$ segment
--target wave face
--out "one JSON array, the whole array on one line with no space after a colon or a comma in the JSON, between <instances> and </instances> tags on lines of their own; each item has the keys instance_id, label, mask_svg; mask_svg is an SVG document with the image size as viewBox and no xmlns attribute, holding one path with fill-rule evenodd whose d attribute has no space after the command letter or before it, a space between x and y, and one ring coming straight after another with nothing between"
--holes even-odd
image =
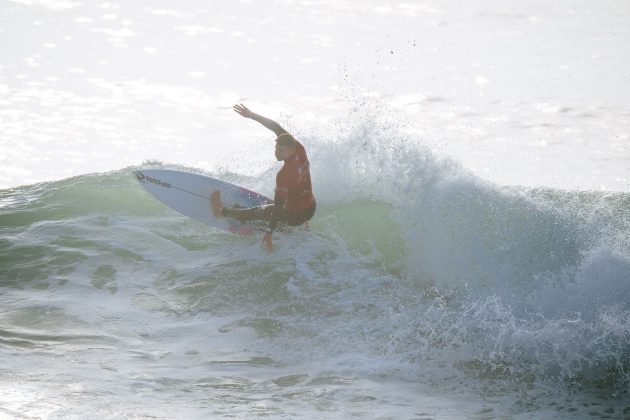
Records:
<instances>
[{"instance_id":1,"label":"wave face","mask_svg":"<svg viewBox=\"0 0 630 420\"><path fill-rule=\"evenodd\" d=\"M309 146L318 211L311 224L312 232L294 231L276 236L276 252L264 253L257 238L244 238L203 226L166 208L143 191L131 174L132 168L0 191L0 348L5 386L23 396L3 408L6 413L56 416L101 413L103 418L130 415L202 417L221 414L333 417L350 412L360 415L409 416L438 395L434 417L523 415L583 416L627 415L630 372L630 196L626 193L585 192L499 187L480 180L451 161L440 159L387 125L364 122L331 143L315 137L302 139ZM274 167L256 179L228 173L209 174L264 192L272 191ZM175 167L155 162L144 166Z\"/></svg>"}]
</instances>

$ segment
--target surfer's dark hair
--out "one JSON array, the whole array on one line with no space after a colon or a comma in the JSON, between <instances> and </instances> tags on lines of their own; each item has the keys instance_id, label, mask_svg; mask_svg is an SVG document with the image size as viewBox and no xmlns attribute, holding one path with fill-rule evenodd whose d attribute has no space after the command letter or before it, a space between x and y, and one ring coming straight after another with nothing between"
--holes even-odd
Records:
<instances>
[{"instance_id":1,"label":"surfer's dark hair","mask_svg":"<svg viewBox=\"0 0 630 420\"><path fill-rule=\"evenodd\" d=\"M283 146L291 149L295 148L296 144L296 140L292 135L287 133L283 133L278 136L276 140L276 144L279 146Z\"/></svg>"}]
</instances>

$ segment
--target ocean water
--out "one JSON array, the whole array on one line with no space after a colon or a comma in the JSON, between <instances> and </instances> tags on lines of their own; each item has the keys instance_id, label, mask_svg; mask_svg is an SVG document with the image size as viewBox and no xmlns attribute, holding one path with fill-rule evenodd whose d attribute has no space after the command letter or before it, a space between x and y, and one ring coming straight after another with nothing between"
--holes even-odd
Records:
<instances>
[{"instance_id":1,"label":"ocean water","mask_svg":"<svg viewBox=\"0 0 630 420\"><path fill-rule=\"evenodd\" d=\"M337 418L358 417L381 418L623 418L630 416L629 393L630 365L630 252L627 193L573 192L551 189L504 188L483 182L450 164L416 150L399 159L400 147L362 141L351 149L318 150L312 159L328 165L313 172L323 196L311 232L297 231L276 235L276 250L270 255L261 248L258 237L242 237L208 228L166 208L145 193L131 174L132 168L5 190L1 194L2 303L1 307L2 413L6 417L83 418L206 418L215 416ZM223 177L260 189L259 180L271 178L271 172L258 179L223 173ZM363 159L350 167L342 156L360 151Z\"/></svg>"},{"instance_id":2,"label":"ocean water","mask_svg":"<svg viewBox=\"0 0 630 420\"><path fill-rule=\"evenodd\" d=\"M311 418L452 419L630 418L630 103L627 98L630 31L626 24L630 11L624 2L472 2L255 2L90 2L55 0L22 0L2 2L0 13L0 418L93 419ZM307 146L318 209L309 230L275 234L273 254L263 250L259 237L241 237L200 224L163 206L142 189L131 172L139 168L171 168L214 176L269 195L279 166L272 157L273 136L230 111L236 101L278 120Z\"/></svg>"}]
</instances>

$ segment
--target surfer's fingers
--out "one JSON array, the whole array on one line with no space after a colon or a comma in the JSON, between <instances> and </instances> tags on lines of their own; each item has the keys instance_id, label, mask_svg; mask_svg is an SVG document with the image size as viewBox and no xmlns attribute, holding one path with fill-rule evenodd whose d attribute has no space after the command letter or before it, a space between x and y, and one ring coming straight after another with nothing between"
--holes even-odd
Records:
<instances>
[{"instance_id":1,"label":"surfer's fingers","mask_svg":"<svg viewBox=\"0 0 630 420\"><path fill-rule=\"evenodd\" d=\"M247 110L247 109L244 105L240 104L237 104L233 107L236 112L241 113L246 112Z\"/></svg>"}]
</instances>

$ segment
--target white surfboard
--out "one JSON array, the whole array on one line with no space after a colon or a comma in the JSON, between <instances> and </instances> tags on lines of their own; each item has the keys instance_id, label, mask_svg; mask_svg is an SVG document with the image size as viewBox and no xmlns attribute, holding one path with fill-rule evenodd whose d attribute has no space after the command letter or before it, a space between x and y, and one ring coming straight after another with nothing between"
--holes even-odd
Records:
<instances>
[{"instance_id":1,"label":"white surfboard","mask_svg":"<svg viewBox=\"0 0 630 420\"><path fill-rule=\"evenodd\" d=\"M274 201L262 195L239 186L220 180L192 173L172 170L152 169L141 169L133 172L142 186L158 200L180 213L209 225L243 235L250 235L261 226L246 224L228 218L217 218L213 216L210 201L211 194L215 191L220 191L223 205L227 207L235 206L250 207L273 203Z\"/></svg>"}]
</instances>

